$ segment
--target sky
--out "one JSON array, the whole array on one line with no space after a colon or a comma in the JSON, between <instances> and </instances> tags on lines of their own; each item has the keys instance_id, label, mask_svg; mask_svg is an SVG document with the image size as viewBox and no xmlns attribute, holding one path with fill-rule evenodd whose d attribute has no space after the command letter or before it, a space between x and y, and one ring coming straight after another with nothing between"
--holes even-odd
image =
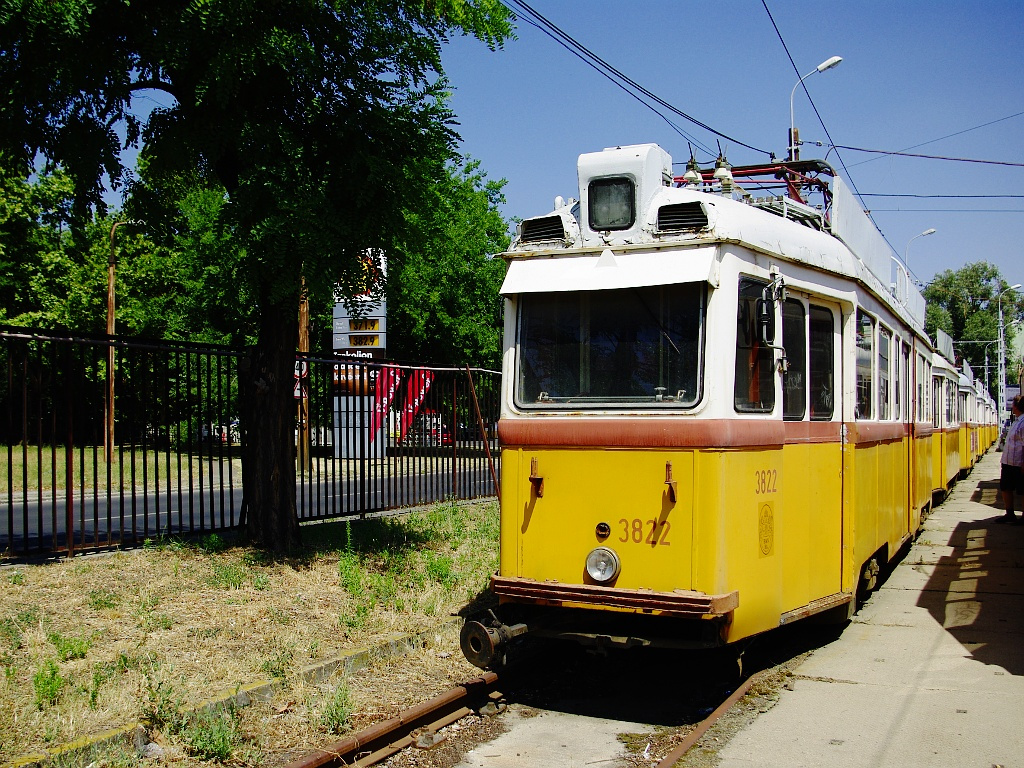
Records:
<instances>
[{"instance_id":1,"label":"sky","mask_svg":"<svg viewBox=\"0 0 1024 768\"><path fill-rule=\"evenodd\" d=\"M1015 166L897 157L805 145L801 159L825 157L857 189L889 244L922 283L937 273L981 260L995 264L1009 284L1024 283L1024 12L1022 0L845 1L765 0L796 65L795 70L761 0L533 0L530 6L591 51L675 108L737 141L786 157L791 93L799 78L833 55L844 58L836 68L809 76L804 82L827 130L827 136L804 92L796 90L793 117L803 140L877 150L909 152L1019 164ZM579 198L575 164L579 154L619 145L655 142L671 153L680 176L694 140L698 162L710 168L720 142L731 165L757 164L769 158L661 109L678 130L525 20L516 24L516 38L494 53L473 38L456 38L442 51L464 155L477 159L490 179L506 179L504 215L524 218L550 212L556 195ZM882 194L1014 196L1010 197L875 197ZM935 234L915 237L931 227Z\"/></svg>"}]
</instances>

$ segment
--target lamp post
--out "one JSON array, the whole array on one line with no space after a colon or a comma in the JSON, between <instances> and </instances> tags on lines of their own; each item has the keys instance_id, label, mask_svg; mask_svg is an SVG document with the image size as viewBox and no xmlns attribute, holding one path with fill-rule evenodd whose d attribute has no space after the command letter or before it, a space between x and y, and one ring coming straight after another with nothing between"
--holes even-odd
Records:
<instances>
[{"instance_id":1,"label":"lamp post","mask_svg":"<svg viewBox=\"0 0 1024 768\"><path fill-rule=\"evenodd\" d=\"M909 247L912 242L918 238L930 235L936 232L936 228L929 228L911 238L908 242L905 249L904 260L904 265L908 264Z\"/></svg>"},{"instance_id":2,"label":"lamp post","mask_svg":"<svg viewBox=\"0 0 1024 768\"><path fill-rule=\"evenodd\" d=\"M998 314L998 377L999 399L998 408L1000 427L1005 419L1004 413L1005 409L1005 357L1003 316L1001 306L1001 298L1004 293L1011 291L1016 291L1022 287L1020 283L1004 288L997 296Z\"/></svg>"},{"instance_id":3,"label":"lamp post","mask_svg":"<svg viewBox=\"0 0 1024 768\"><path fill-rule=\"evenodd\" d=\"M802 77L798 81L791 92L790 107L791 118L790 122L789 145L789 149L788 160L794 161L799 159L797 147L798 143L798 135L795 127L794 114L794 108L793 104L796 90L805 79L817 72L823 72L836 66L843 60L838 56L833 56L820 64L813 70Z\"/></svg>"}]
</instances>

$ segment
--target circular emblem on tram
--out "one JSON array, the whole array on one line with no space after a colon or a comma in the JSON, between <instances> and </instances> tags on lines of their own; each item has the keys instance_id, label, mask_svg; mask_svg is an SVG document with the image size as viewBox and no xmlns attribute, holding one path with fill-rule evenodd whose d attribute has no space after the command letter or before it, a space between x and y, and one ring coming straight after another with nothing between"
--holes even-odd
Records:
<instances>
[{"instance_id":1,"label":"circular emblem on tram","mask_svg":"<svg viewBox=\"0 0 1024 768\"><path fill-rule=\"evenodd\" d=\"M767 503L763 503L760 508L759 517L759 545L762 555L768 555L772 553L774 540L774 527L773 512L771 504Z\"/></svg>"}]
</instances>

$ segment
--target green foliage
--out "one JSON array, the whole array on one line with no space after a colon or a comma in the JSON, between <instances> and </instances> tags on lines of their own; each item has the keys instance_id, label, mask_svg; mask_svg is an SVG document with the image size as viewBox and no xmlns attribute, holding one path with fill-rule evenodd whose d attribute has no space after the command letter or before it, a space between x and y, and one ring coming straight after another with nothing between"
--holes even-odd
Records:
<instances>
[{"instance_id":1,"label":"green foliage","mask_svg":"<svg viewBox=\"0 0 1024 768\"><path fill-rule=\"evenodd\" d=\"M504 251L509 245L508 225L498 210L505 181L488 181L475 160L460 167L448 166L430 190L431 201L422 211L406 213L411 235L397 245L389 262L388 290L389 306L389 352L402 359L497 367L501 364L502 302L499 290L506 268L504 261L491 255Z\"/></svg>"},{"instance_id":2,"label":"green foliage","mask_svg":"<svg viewBox=\"0 0 1024 768\"><path fill-rule=\"evenodd\" d=\"M49 632L47 638L56 648L60 660L64 661L84 658L91 647L92 641L87 638L66 637L57 632Z\"/></svg>"},{"instance_id":3,"label":"green foliage","mask_svg":"<svg viewBox=\"0 0 1024 768\"><path fill-rule=\"evenodd\" d=\"M216 562L211 564L211 583L217 587L227 589L241 589L245 582L247 577L247 570L240 562L234 562L218 563Z\"/></svg>"},{"instance_id":4,"label":"green foliage","mask_svg":"<svg viewBox=\"0 0 1024 768\"><path fill-rule=\"evenodd\" d=\"M115 607L119 600L119 596L114 592L103 588L91 590L88 595L90 607L95 610L109 609Z\"/></svg>"},{"instance_id":5,"label":"green foliage","mask_svg":"<svg viewBox=\"0 0 1024 768\"><path fill-rule=\"evenodd\" d=\"M180 732L182 740L189 754L203 760L214 760L225 762L231 758L236 747L240 745L242 740L239 730L239 717L234 708L213 711L204 709L188 716Z\"/></svg>"},{"instance_id":6,"label":"green foliage","mask_svg":"<svg viewBox=\"0 0 1024 768\"><path fill-rule=\"evenodd\" d=\"M986 366L990 368L989 380L995 396L996 369L998 360L999 309L1003 314L1004 342L1006 349L1011 348L1015 334L1013 321L1024 318L1024 293L1013 291L995 266L987 262L973 262L956 271L946 270L938 274L923 292L927 303L925 329L934 338L936 328L941 328L953 338L958 355L967 360L978 376L982 376ZM1017 377L1013 366L1008 366L1007 373L1011 383Z\"/></svg>"},{"instance_id":7,"label":"green foliage","mask_svg":"<svg viewBox=\"0 0 1024 768\"><path fill-rule=\"evenodd\" d=\"M35 704L41 710L48 706L56 704L60 697L66 684L66 680L62 677L56 664L52 659L48 659L39 666L33 676L33 687Z\"/></svg>"},{"instance_id":8,"label":"green foliage","mask_svg":"<svg viewBox=\"0 0 1024 768\"><path fill-rule=\"evenodd\" d=\"M230 546L221 535L213 533L202 537L198 540L196 545L199 550L207 554L216 554L224 551Z\"/></svg>"},{"instance_id":9,"label":"green foliage","mask_svg":"<svg viewBox=\"0 0 1024 768\"><path fill-rule=\"evenodd\" d=\"M25 585L26 581L24 573L22 571L15 569L9 573L7 577L10 584L17 586L21 586Z\"/></svg>"},{"instance_id":10,"label":"green foliage","mask_svg":"<svg viewBox=\"0 0 1024 768\"><path fill-rule=\"evenodd\" d=\"M271 678L279 678L283 679L287 674L294 660L295 653L294 648L287 646L282 646L272 649L272 653L261 662L260 668L262 672Z\"/></svg>"},{"instance_id":11,"label":"green foliage","mask_svg":"<svg viewBox=\"0 0 1024 768\"><path fill-rule=\"evenodd\" d=\"M290 378L297 324L295 308L304 281L319 307L328 304L336 285L343 296L384 294L383 283L366 284L365 255L386 252L394 263L394 288L417 283L392 299L416 307L397 312L393 325L407 355L473 362L496 361L500 303L493 290L504 266L483 256L499 248L504 231L493 211L501 185L485 184L473 165L452 173L457 139L441 64L441 45L453 34L472 34L493 50L511 35L511 12L498 0L384 0L372 3L307 2L289 5L286 13L267 0L243 4L227 0L180 4L161 0L64 0L58 3L8 3L0 15L0 87L6 114L0 126L0 162L13 204L0 218L0 233L11 231L22 252L0 252L0 306L21 322L103 331L105 268L115 242L120 330L169 337L230 331L235 342L257 335L247 380L274 384L247 392L242 415L255 446L242 478L249 488L248 533L256 545L288 551L297 544L289 433L273 429L291 413ZM125 211L147 221L115 231L102 198L104 176L130 192ZM168 105L141 117L133 110L132 96L144 89L166 93ZM32 198L30 157L54 183L37 191L47 202ZM122 144L139 148L139 179L133 179L122 164ZM53 218L36 227L37 209ZM462 230L451 215L467 216Z\"/></svg>"},{"instance_id":12,"label":"green foliage","mask_svg":"<svg viewBox=\"0 0 1024 768\"><path fill-rule=\"evenodd\" d=\"M181 706L181 698L175 689L174 685L162 675L158 665L144 671L144 691L145 701L143 702L141 716L144 721L155 727L164 729L171 733L177 732L182 725Z\"/></svg>"},{"instance_id":13,"label":"green foliage","mask_svg":"<svg viewBox=\"0 0 1024 768\"><path fill-rule=\"evenodd\" d=\"M333 734L342 734L350 730L353 707L350 691L343 681L339 686L335 688L320 708L319 719L321 727L327 732Z\"/></svg>"}]
</instances>

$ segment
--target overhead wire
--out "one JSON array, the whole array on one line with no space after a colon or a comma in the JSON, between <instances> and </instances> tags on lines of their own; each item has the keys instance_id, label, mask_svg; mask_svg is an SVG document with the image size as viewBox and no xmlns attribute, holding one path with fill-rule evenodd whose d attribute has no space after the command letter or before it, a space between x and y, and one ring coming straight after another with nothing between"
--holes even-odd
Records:
<instances>
[{"instance_id":1,"label":"overhead wire","mask_svg":"<svg viewBox=\"0 0 1024 768\"><path fill-rule=\"evenodd\" d=\"M515 9L508 8L515 14L516 18L528 24L549 37L555 42L560 45L622 90L665 121L669 126L692 145L696 145L703 151L713 157L715 152L703 144L694 136L687 133L663 113L650 104L613 77L610 73L605 71L574 49L572 45L553 33L539 22L520 14L516 14Z\"/></svg>"},{"instance_id":2,"label":"overhead wire","mask_svg":"<svg viewBox=\"0 0 1024 768\"><path fill-rule=\"evenodd\" d=\"M1015 167L1024 167L1024 163L1016 162L979 159L911 153L900 151L893 151L869 149L851 146L830 144L829 146L839 149L884 155L938 160L971 163L997 165Z\"/></svg>"},{"instance_id":3,"label":"overhead wire","mask_svg":"<svg viewBox=\"0 0 1024 768\"><path fill-rule=\"evenodd\" d=\"M1024 111L1020 111L1006 116L964 129L933 139L903 148L899 152L904 152L934 143L996 124L1011 119L1024 115ZM881 159L877 157L861 161L852 165L861 165Z\"/></svg>"},{"instance_id":4,"label":"overhead wire","mask_svg":"<svg viewBox=\"0 0 1024 768\"><path fill-rule=\"evenodd\" d=\"M770 151L751 145L715 129L709 125L684 112L638 83L597 55L562 30L523 0L509 0L504 3L513 13L517 13L516 9L509 6L508 1L538 22L531 24L550 36L583 61L657 113L651 105L645 102L629 89L631 88L670 112L727 141L769 156L774 155ZM715 154L695 140L694 140L703 150Z\"/></svg>"}]
</instances>

